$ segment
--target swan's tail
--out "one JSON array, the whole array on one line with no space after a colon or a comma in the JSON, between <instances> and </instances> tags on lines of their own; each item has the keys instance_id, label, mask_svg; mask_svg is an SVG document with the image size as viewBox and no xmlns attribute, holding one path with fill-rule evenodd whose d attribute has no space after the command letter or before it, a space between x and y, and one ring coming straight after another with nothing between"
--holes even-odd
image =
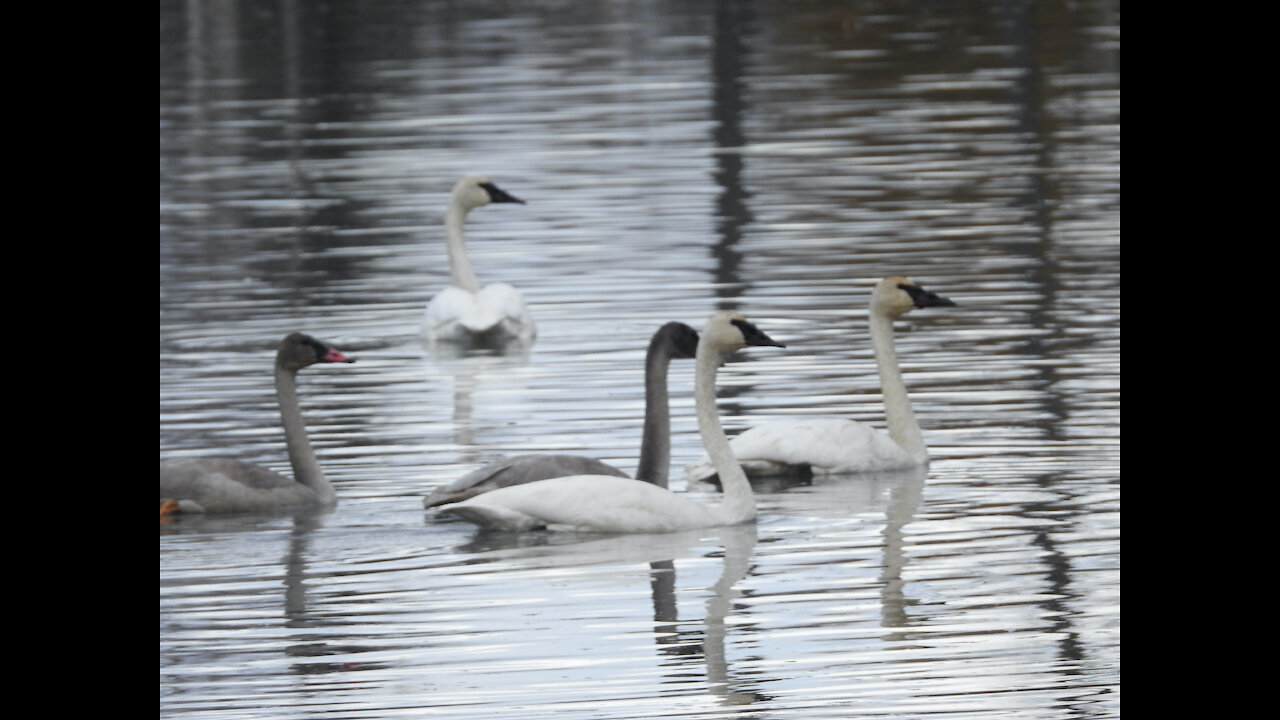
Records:
<instances>
[{"instance_id":1,"label":"swan's tail","mask_svg":"<svg viewBox=\"0 0 1280 720\"><path fill-rule=\"evenodd\" d=\"M545 528L545 521L508 508L460 503L441 506L439 512L443 514L451 514L482 527L513 531L525 531Z\"/></svg>"}]
</instances>

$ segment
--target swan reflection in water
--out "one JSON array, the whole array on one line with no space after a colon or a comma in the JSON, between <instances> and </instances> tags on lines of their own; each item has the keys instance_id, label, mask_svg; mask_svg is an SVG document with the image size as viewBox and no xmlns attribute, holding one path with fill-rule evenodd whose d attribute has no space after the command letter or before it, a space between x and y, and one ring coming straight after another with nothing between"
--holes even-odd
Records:
<instances>
[{"instance_id":1,"label":"swan reflection in water","mask_svg":"<svg viewBox=\"0 0 1280 720\"><path fill-rule=\"evenodd\" d=\"M755 606L769 607L770 591L760 594L752 590L791 575L786 552L762 559L755 556L758 537L769 534L774 524L801 521L814 530L814 542L822 542L822 532L877 532L883 539L878 577L873 581L879 589L878 599L864 601L878 605L886 640L900 639L911 623L908 611L917 602L907 594L902 575L909 562L907 527L913 520L923 496L927 471L923 467L896 471L835 475L817 478L808 486L786 486L781 492L762 496L761 518L755 523L663 534L612 535L584 532L521 532L480 529L458 550L470 554L472 563L500 565L489 573L549 572L561 580L560 568L601 568L584 576L594 581L615 570L621 581L631 581L626 569L642 562L648 566L655 646L670 685L677 688L691 682L690 664L700 662L709 692L726 705L743 705L771 698L768 687L772 680L753 665L748 676L734 671L732 657L748 656L754 637L771 629L751 618ZM720 556L719 578L706 590L705 611L701 617L679 618L680 598L679 569L688 562ZM864 588L867 576L862 571L849 576L850 587ZM814 588L785 585L780 594L807 593ZM803 628L812 625L812 618L798 621ZM833 543L833 547L846 547L846 540ZM854 560L865 570L864 557ZM719 547L708 552L707 542ZM753 582L751 576L765 572Z\"/></svg>"},{"instance_id":2,"label":"swan reflection in water","mask_svg":"<svg viewBox=\"0 0 1280 720\"><path fill-rule=\"evenodd\" d=\"M645 563L649 569L655 647L666 660L663 665L670 683L688 683L689 664L702 660L709 692L728 704L745 704L768 697L750 687L760 680L748 682L735 679L726 656L726 618L735 611L735 600L742 594L736 586L748 575L758 535L755 522L729 526L644 535L617 534L609 535L587 532L519 532L479 528L468 542L456 549L470 555L471 564L496 563L504 573L536 567L538 573L553 573L562 568L579 569L597 567L606 573L616 568L619 581L629 582L633 577L626 569ZM700 558L720 558L719 578L709 589L700 629L689 629L696 619L681 622L677 616L678 600L677 565ZM749 625L734 624L735 630L748 631Z\"/></svg>"}]
</instances>

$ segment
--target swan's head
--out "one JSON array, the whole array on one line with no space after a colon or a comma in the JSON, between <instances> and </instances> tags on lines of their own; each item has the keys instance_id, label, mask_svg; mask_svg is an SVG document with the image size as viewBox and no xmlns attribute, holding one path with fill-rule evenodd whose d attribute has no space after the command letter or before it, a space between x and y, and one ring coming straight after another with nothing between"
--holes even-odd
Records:
<instances>
[{"instance_id":1,"label":"swan's head","mask_svg":"<svg viewBox=\"0 0 1280 720\"><path fill-rule=\"evenodd\" d=\"M785 347L784 344L774 341L738 312L723 311L713 315L702 331L700 343L706 343L708 347L721 354L727 353L749 346L766 346Z\"/></svg>"},{"instance_id":2,"label":"swan's head","mask_svg":"<svg viewBox=\"0 0 1280 720\"><path fill-rule=\"evenodd\" d=\"M452 200L468 211L492 203L518 203L523 204L525 202L505 192L492 183L487 177L479 175L468 175L460 179L455 185L452 192Z\"/></svg>"},{"instance_id":3,"label":"swan's head","mask_svg":"<svg viewBox=\"0 0 1280 720\"><path fill-rule=\"evenodd\" d=\"M295 371L316 363L354 363L354 359L348 358L333 346L300 332L294 332L284 338L279 347L277 355L277 366Z\"/></svg>"},{"instance_id":4,"label":"swan's head","mask_svg":"<svg viewBox=\"0 0 1280 720\"><path fill-rule=\"evenodd\" d=\"M685 323L672 321L663 325L655 335L655 339L666 345L670 357L674 358L691 359L695 357L699 338L698 332Z\"/></svg>"},{"instance_id":5,"label":"swan's head","mask_svg":"<svg viewBox=\"0 0 1280 720\"><path fill-rule=\"evenodd\" d=\"M891 276L883 279L876 285L872 295L872 310L893 317L897 317L916 308L940 306L956 306L956 302L926 290L915 282L903 276Z\"/></svg>"}]
</instances>

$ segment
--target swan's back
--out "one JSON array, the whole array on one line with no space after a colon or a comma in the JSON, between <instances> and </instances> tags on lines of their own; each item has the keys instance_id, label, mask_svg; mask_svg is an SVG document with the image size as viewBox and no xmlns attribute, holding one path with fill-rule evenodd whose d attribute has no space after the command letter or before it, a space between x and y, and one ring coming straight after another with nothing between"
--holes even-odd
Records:
<instances>
[{"instance_id":1,"label":"swan's back","mask_svg":"<svg viewBox=\"0 0 1280 720\"><path fill-rule=\"evenodd\" d=\"M506 487L559 477L578 475L598 475L628 477L620 470L595 458L566 454L525 454L505 458L488 464L465 475L449 485L435 490L424 499L424 507L433 507L462 501L480 494Z\"/></svg>"},{"instance_id":2,"label":"swan's back","mask_svg":"<svg viewBox=\"0 0 1280 720\"><path fill-rule=\"evenodd\" d=\"M184 509L208 512L249 511L320 503L322 499L317 491L280 474L259 466L231 458L212 457L208 458L175 458L160 461L160 500L177 500Z\"/></svg>"},{"instance_id":3,"label":"swan's back","mask_svg":"<svg viewBox=\"0 0 1280 720\"><path fill-rule=\"evenodd\" d=\"M160 483L162 491L166 489L177 491L196 488L205 477L220 476L252 489L264 489L293 486L297 484L294 480L271 470L243 461L226 457L206 457L202 458L173 458L160 460Z\"/></svg>"},{"instance_id":4,"label":"swan's back","mask_svg":"<svg viewBox=\"0 0 1280 720\"><path fill-rule=\"evenodd\" d=\"M520 531L544 528L602 532L637 533L662 533L725 524L716 515L715 508L705 506L647 482L618 476L578 475L551 479L503 488L479 495L462 502L444 506L440 512L455 514L478 525L499 529Z\"/></svg>"},{"instance_id":5,"label":"swan's back","mask_svg":"<svg viewBox=\"0 0 1280 720\"><path fill-rule=\"evenodd\" d=\"M490 334L503 337L528 339L536 335L536 327L521 293L508 283L493 283L474 293L452 286L445 288L432 298L426 310L424 328L429 337L439 340L465 340L477 335Z\"/></svg>"},{"instance_id":6,"label":"swan's back","mask_svg":"<svg viewBox=\"0 0 1280 720\"><path fill-rule=\"evenodd\" d=\"M807 466L816 475L852 472L864 472L911 467L927 462L927 454L917 457L910 454L885 434L863 423L841 418L808 418L770 421L746 430L729 441L734 454L748 475L755 477L790 474L798 466ZM717 473L706 456L687 468L688 477L698 480L707 480Z\"/></svg>"}]
</instances>

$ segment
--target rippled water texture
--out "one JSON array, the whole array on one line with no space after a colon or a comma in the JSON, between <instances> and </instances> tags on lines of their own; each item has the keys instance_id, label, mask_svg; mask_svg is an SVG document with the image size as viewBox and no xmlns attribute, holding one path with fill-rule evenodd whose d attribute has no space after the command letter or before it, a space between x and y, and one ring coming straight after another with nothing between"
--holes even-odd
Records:
<instances>
[{"instance_id":1,"label":"rippled water texture","mask_svg":"<svg viewBox=\"0 0 1280 720\"><path fill-rule=\"evenodd\" d=\"M1120 215L1119 3L1115 2L879 3L789 2L228 2L160 2L160 457L228 454L288 472L270 372L275 344L294 329L331 341L358 362L304 369L298 384L313 443L340 499L331 513L180 518L160 529L160 716L178 718L703 718L1092 718L1119 717ZM959 304L914 312L896 324L899 358L933 461L927 472L835 477L804 485L759 486L756 525L654 537L485 533L422 510L421 497L491 458L514 452L580 452L634 471L641 431L643 354L650 334L669 319L701 326L715 309L738 309L787 346L738 352L719 372L720 411L730 435L767 418L841 414L883 427L883 412L866 324L870 287L887 274L906 274ZM528 204L481 207L468 218L469 251L481 282L509 281L530 301L540 335L525 352L443 355L417 337L427 300L449 281L442 227L445 196L461 174L481 171ZM702 451L693 417L691 361L672 364L673 490L714 497L682 474Z\"/></svg>"}]
</instances>

